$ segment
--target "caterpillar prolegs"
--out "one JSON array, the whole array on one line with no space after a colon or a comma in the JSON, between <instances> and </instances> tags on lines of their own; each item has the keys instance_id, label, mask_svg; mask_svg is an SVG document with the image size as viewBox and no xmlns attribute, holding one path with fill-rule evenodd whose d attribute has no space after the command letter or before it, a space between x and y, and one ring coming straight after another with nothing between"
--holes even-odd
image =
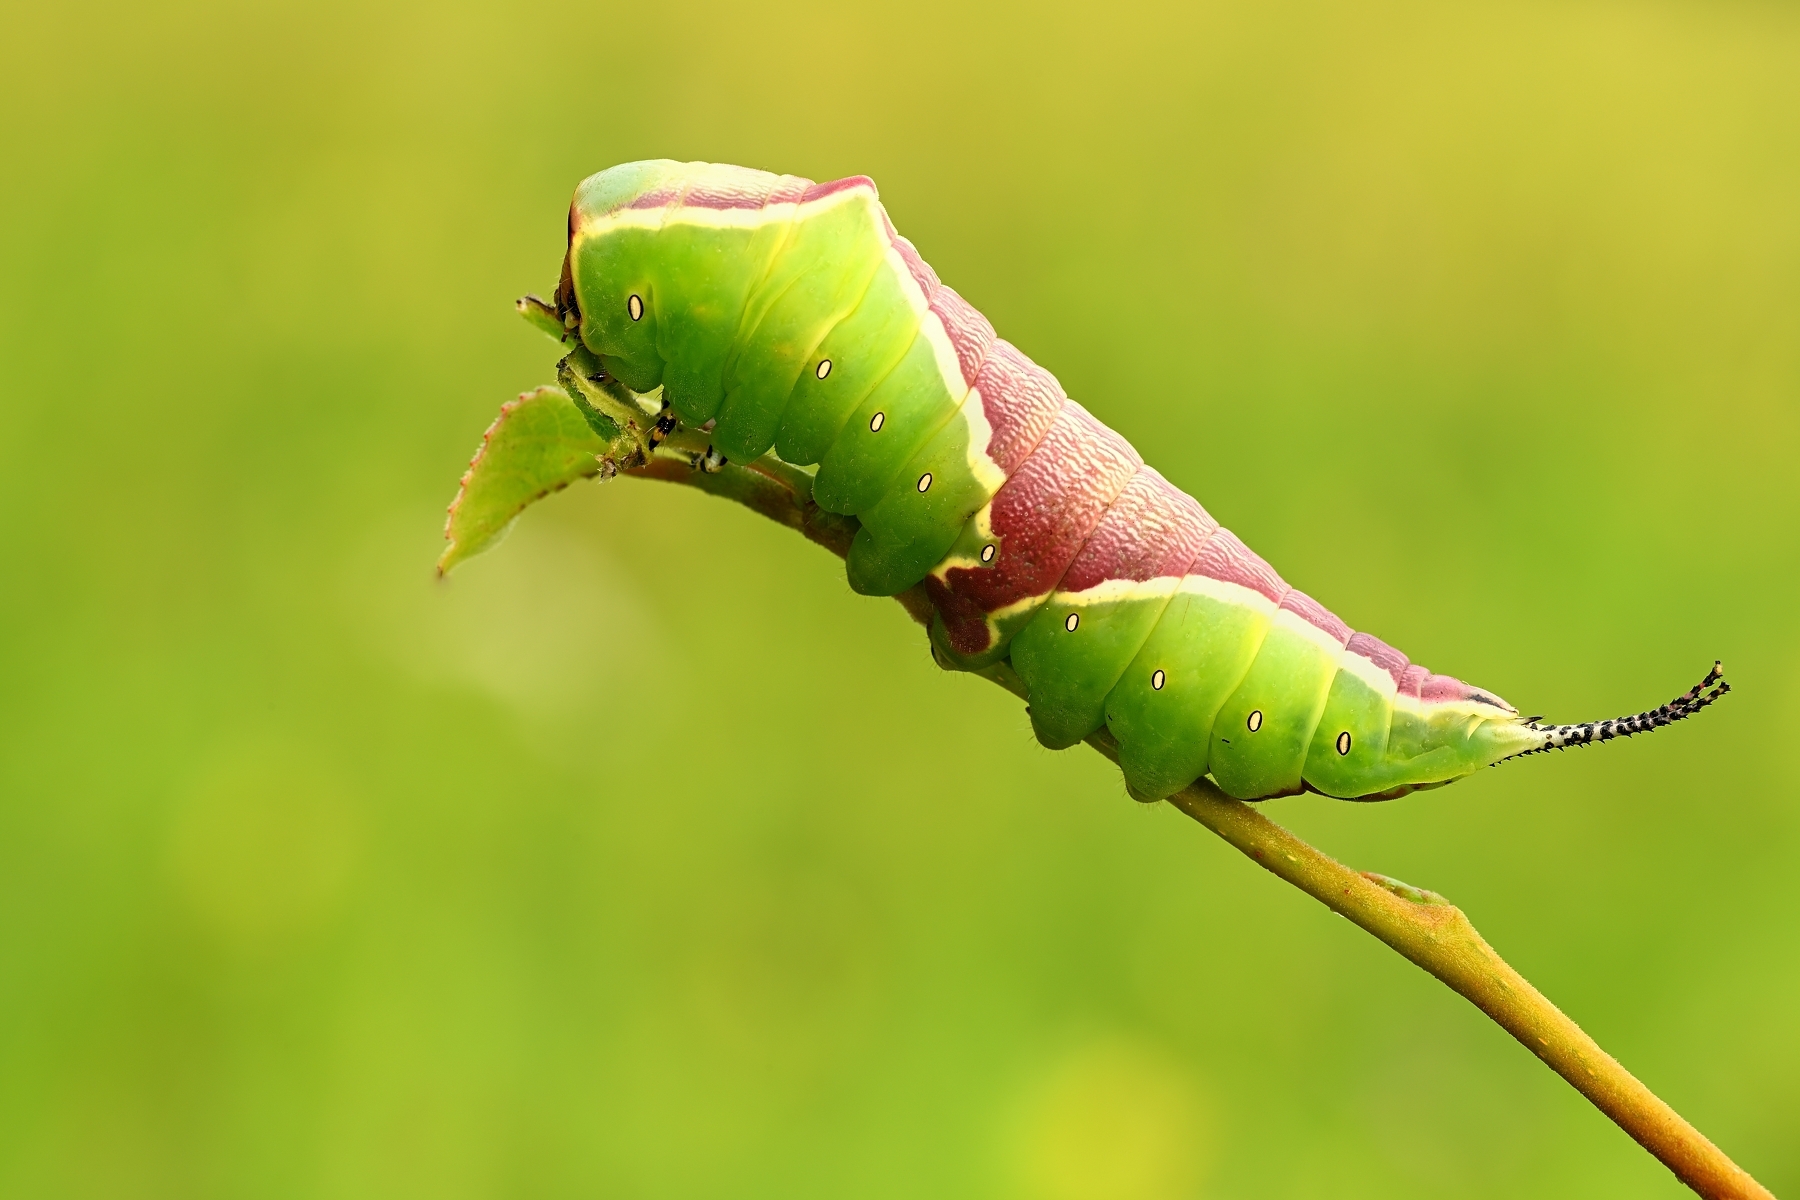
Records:
<instances>
[{"instance_id":1,"label":"caterpillar prolegs","mask_svg":"<svg viewBox=\"0 0 1800 1200\"><path fill-rule=\"evenodd\" d=\"M1299 591L1077 403L936 276L890 222L868 178L821 183L729 166L654 161L619 165L582 181L573 200L552 328L559 322L589 378L660 399L656 430L696 432L696 468L775 457L813 472L813 501L860 524L846 561L849 583L862 594L897 594L922 583L936 613L930 636L940 663L974 670L1008 658L1027 689L1034 733L1053 749L1110 728L1132 793L1158 799L1207 774L1229 795L1249 800L1311 790L1346 799L1384 798L1448 782L1515 755L1638 733L1691 715L1728 691L1717 666L1688 694L1641 716L1586 725L1545 727L1488 692L1418 666ZM614 425L584 404L602 433Z\"/></svg>"}]
</instances>

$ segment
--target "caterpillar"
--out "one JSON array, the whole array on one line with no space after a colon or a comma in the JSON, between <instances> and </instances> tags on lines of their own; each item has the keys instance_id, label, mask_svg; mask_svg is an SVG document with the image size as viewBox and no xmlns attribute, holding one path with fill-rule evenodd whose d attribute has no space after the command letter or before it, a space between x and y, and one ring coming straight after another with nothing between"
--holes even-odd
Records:
<instances>
[{"instance_id":1,"label":"caterpillar","mask_svg":"<svg viewBox=\"0 0 1800 1200\"><path fill-rule=\"evenodd\" d=\"M1045 747L1064 748L1108 728L1130 793L1141 801L1161 799L1206 775L1231 797L1250 801L1308 790L1343 799L1385 799L1441 785L1519 755L1625 737L1687 718L1728 692L1719 664L1674 701L1632 717L1563 726L1524 716L1493 693L1425 668L1286 583L1268 564L1075 401L932 271L889 220L872 181L860 176L824 183L732 166L655 160L614 166L581 182L569 210L567 250L547 325L575 345L562 370L656 405L649 449L684 430L705 441L692 463L702 471L773 456L810 471L813 502L858 524L847 558L848 583L860 594L895 595L921 585L932 604L931 650L944 667L975 671L1007 659L1025 687L1032 730ZM595 431L612 438L618 423L569 388Z\"/></svg>"}]
</instances>

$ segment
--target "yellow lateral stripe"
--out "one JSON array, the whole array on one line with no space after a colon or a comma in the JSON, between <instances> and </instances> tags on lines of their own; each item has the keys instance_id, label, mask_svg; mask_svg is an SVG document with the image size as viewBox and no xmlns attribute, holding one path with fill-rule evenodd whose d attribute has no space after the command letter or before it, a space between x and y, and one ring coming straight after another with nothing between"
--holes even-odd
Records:
<instances>
[{"instance_id":1,"label":"yellow lateral stripe","mask_svg":"<svg viewBox=\"0 0 1800 1200\"><path fill-rule=\"evenodd\" d=\"M1354 676L1389 701L1398 696L1398 686L1389 672L1368 658L1340 647L1337 655L1340 669Z\"/></svg>"}]
</instances>

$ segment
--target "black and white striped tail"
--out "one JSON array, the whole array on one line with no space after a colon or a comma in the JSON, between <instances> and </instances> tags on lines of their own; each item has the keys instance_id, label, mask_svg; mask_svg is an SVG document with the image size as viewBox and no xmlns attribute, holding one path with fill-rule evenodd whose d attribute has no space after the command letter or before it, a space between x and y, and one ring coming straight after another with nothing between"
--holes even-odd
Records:
<instances>
[{"instance_id":1,"label":"black and white striped tail","mask_svg":"<svg viewBox=\"0 0 1800 1200\"><path fill-rule=\"evenodd\" d=\"M1526 723L1527 727L1544 735L1543 745L1510 757L1608 741L1616 738L1627 737L1671 724L1691 716L1715 702L1730 691L1719 662L1715 662L1712 668L1698 684L1673 700L1657 708L1636 715L1589 723L1561 725L1539 725L1540 718L1529 718Z\"/></svg>"}]
</instances>

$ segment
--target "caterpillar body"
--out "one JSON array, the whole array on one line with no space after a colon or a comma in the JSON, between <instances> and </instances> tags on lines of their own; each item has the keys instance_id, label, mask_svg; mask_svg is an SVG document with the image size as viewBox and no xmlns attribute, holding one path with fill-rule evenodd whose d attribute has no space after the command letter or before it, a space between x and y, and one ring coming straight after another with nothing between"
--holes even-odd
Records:
<instances>
[{"instance_id":1,"label":"caterpillar body","mask_svg":"<svg viewBox=\"0 0 1800 1200\"><path fill-rule=\"evenodd\" d=\"M1638 733L1689 716L1728 691L1717 667L1679 699L1635 717L1577 725L1540 725L1491 693L1421 667L1296 589L1077 403L937 276L889 221L869 178L822 183L730 166L657 160L616 166L582 181L572 203L555 315L610 377L638 394L662 393L662 436L679 426L711 431L705 463L752 461L772 451L788 464L814 466L813 501L861 523L846 561L850 586L865 594L897 594L922 583L936 611L930 640L943 665L974 670L1008 658L1028 690L1033 732L1054 749L1110 728L1130 792L1141 799L1161 799L1206 774L1234 798L1257 799L1311 790L1346 799L1382 799L1449 782L1511 756Z\"/></svg>"}]
</instances>

